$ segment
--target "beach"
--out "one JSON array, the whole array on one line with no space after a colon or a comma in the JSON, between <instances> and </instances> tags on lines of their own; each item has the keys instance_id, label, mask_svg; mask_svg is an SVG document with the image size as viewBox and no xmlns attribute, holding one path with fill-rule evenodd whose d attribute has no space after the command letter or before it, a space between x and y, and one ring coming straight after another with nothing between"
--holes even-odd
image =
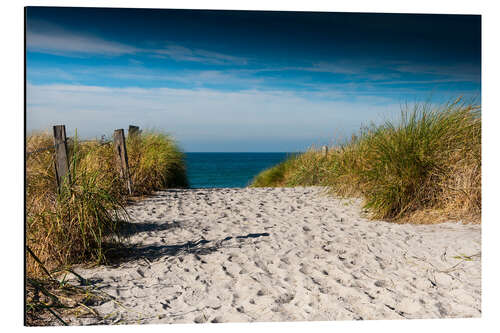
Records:
<instances>
[{"instance_id":1,"label":"beach","mask_svg":"<svg viewBox=\"0 0 500 333\"><path fill-rule=\"evenodd\" d=\"M127 207L130 216L126 244L129 249L109 264L92 268L76 267L75 271L95 284L97 290L111 296L91 306L99 316L67 317L71 325L161 323L203 323L273 321L310 321L481 317L481 225L456 222L423 225L401 224L370 220L366 216L359 199L339 199L326 194L324 187L296 187L292 188L246 188L184 189L160 191Z\"/></svg>"}]
</instances>

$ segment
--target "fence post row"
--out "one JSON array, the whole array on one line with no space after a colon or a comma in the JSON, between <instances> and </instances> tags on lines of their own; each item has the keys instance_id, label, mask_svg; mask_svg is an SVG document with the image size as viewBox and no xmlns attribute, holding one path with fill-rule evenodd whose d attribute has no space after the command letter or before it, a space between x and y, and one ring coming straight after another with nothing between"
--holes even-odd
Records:
<instances>
[{"instance_id":1,"label":"fence post row","mask_svg":"<svg viewBox=\"0 0 500 333\"><path fill-rule=\"evenodd\" d=\"M125 141L124 130L122 129L115 130L113 135L115 152L116 152L116 158L121 177L125 181L129 194L132 194L132 185L130 177L129 169L128 164L128 158Z\"/></svg>"},{"instance_id":2,"label":"fence post row","mask_svg":"<svg viewBox=\"0 0 500 333\"><path fill-rule=\"evenodd\" d=\"M129 138L131 138L136 136L140 134L139 128L138 126L130 125L129 124L128 137Z\"/></svg>"},{"instance_id":3,"label":"fence post row","mask_svg":"<svg viewBox=\"0 0 500 333\"><path fill-rule=\"evenodd\" d=\"M328 154L328 148L325 144L323 147L322 145L322 152L324 157L326 157Z\"/></svg>"},{"instance_id":4,"label":"fence post row","mask_svg":"<svg viewBox=\"0 0 500 333\"><path fill-rule=\"evenodd\" d=\"M59 191L64 183L66 176L69 184L70 180L69 164L66 140L66 136L65 125L57 125L53 126L53 130L55 153L55 167L57 184L59 189Z\"/></svg>"}]
</instances>

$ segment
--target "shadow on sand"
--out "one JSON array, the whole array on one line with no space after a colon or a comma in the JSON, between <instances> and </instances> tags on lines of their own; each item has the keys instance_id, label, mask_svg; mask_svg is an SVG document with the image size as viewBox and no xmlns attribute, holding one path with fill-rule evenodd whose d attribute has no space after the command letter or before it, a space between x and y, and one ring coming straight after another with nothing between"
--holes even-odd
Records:
<instances>
[{"instance_id":1,"label":"shadow on sand","mask_svg":"<svg viewBox=\"0 0 500 333\"><path fill-rule=\"evenodd\" d=\"M268 232L262 233L250 233L246 235L234 236L229 236L223 239L217 240L211 240L201 239L180 244L170 245L152 245L144 246L138 245L114 247L108 251L107 258L108 264L115 265L125 262L144 258L150 261L165 257L179 256L188 254L201 255L206 255L217 251L221 248L240 247L244 244L246 239L251 239L270 236ZM129 223L122 225L122 235L129 236L141 232L153 232L175 228L179 228L183 225L179 222L167 223L152 223L146 222L144 223ZM237 243L228 243L232 240L236 240Z\"/></svg>"},{"instance_id":2,"label":"shadow on sand","mask_svg":"<svg viewBox=\"0 0 500 333\"><path fill-rule=\"evenodd\" d=\"M166 223L150 222L133 223L121 221L120 224L120 234L125 237L129 237L135 234L143 232L151 232L168 230L182 227L182 223L177 221L171 222L172 223L164 222Z\"/></svg>"}]
</instances>

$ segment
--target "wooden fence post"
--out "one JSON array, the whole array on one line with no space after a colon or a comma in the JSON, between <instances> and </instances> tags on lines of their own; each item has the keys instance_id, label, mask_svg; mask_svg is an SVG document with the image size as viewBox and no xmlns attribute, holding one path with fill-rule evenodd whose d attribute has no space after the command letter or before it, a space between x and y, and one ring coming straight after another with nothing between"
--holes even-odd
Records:
<instances>
[{"instance_id":1,"label":"wooden fence post","mask_svg":"<svg viewBox=\"0 0 500 333\"><path fill-rule=\"evenodd\" d=\"M70 177L68 155L66 141L65 125L57 125L53 127L53 131L55 151L55 166L57 185L60 190L64 182L66 177L69 183L70 181Z\"/></svg>"},{"instance_id":2,"label":"wooden fence post","mask_svg":"<svg viewBox=\"0 0 500 333\"><path fill-rule=\"evenodd\" d=\"M129 194L132 194L132 185L129 172L127 151L125 141L124 130L122 129L115 130L113 135L114 141L114 146L116 154L116 158L119 171L120 171L120 175L125 182L128 190Z\"/></svg>"},{"instance_id":3,"label":"wooden fence post","mask_svg":"<svg viewBox=\"0 0 500 333\"><path fill-rule=\"evenodd\" d=\"M138 135L140 133L139 128L138 126L130 125L129 124L128 137L129 138L131 138Z\"/></svg>"},{"instance_id":4,"label":"wooden fence post","mask_svg":"<svg viewBox=\"0 0 500 333\"><path fill-rule=\"evenodd\" d=\"M325 144L323 147L322 145L322 152L324 157L326 157L328 153L328 148Z\"/></svg>"}]
</instances>

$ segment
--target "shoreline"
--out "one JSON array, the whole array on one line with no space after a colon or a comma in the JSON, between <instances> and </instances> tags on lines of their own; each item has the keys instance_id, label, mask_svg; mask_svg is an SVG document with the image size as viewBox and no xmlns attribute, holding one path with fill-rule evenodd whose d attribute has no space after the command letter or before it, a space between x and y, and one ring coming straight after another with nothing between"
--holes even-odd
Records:
<instances>
[{"instance_id":1,"label":"shoreline","mask_svg":"<svg viewBox=\"0 0 500 333\"><path fill-rule=\"evenodd\" d=\"M398 224L362 218L359 199L340 199L325 195L323 187L297 187L293 188L223 188L185 189L161 191L126 206L135 227L130 230L128 244L134 248L113 265L74 269L79 274L96 282L100 290L116 298L117 302L107 301L92 306L102 318L65 318L73 325L106 324L283 321L430 318L481 317L481 225L448 222L428 225Z\"/></svg>"}]
</instances>

